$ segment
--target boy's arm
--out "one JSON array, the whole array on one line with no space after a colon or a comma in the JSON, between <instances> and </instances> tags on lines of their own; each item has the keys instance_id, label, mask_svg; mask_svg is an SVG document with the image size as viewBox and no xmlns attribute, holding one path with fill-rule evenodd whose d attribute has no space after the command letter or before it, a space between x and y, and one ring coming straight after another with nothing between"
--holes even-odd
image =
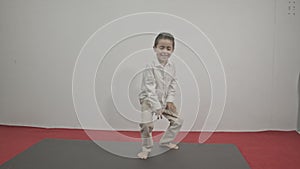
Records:
<instances>
[{"instance_id":1,"label":"boy's arm","mask_svg":"<svg viewBox=\"0 0 300 169\"><path fill-rule=\"evenodd\" d=\"M142 88L147 95L147 99L150 101L152 110L155 111L162 109L161 105L158 99L158 97L156 93L156 83L152 68L148 66L147 66L143 73Z\"/></svg>"},{"instance_id":2,"label":"boy's arm","mask_svg":"<svg viewBox=\"0 0 300 169\"><path fill-rule=\"evenodd\" d=\"M176 80L174 79L173 78L168 88L167 97L166 102L174 102L176 93Z\"/></svg>"},{"instance_id":3,"label":"boy's arm","mask_svg":"<svg viewBox=\"0 0 300 169\"><path fill-rule=\"evenodd\" d=\"M167 103L166 108L172 111L172 112L176 112L176 108L173 102L174 102L175 98L176 90L176 81L174 78L171 82L171 83L168 89L168 93L166 101Z\"/></svg>"},{"instance_id":4,"label":"boy's arm","mask_svg":"<svg viewBox=\"0 0 300 169\"><path fill-rule=\"evenodd\" d=\"M174 102L176 93L176 84L177 86L176 81L176 70L174 65L173 69L174 67L174 72L172 76L172 79L168 88L167 96L166 101L167 102Z\"/></svg>"}]
</instances>

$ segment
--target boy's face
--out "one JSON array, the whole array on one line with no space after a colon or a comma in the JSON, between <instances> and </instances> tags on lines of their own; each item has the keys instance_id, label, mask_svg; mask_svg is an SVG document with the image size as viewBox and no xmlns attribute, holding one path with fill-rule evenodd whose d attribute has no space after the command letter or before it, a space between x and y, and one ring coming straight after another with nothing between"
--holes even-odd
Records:
<instances>
[{"instance_id":1,"label":"boy's face","mask_svg":"<svg viewBox=\"0 0 300 169\"><path fill-rule=\"evenodd\" d=\"M157 46L153 48L156 53L157 57L159 61L159 62L163 63L167 63L168 60L173 52L173 42L171 40L167 39L160 39L158 42Z\"/></svg>"}]
</instances>

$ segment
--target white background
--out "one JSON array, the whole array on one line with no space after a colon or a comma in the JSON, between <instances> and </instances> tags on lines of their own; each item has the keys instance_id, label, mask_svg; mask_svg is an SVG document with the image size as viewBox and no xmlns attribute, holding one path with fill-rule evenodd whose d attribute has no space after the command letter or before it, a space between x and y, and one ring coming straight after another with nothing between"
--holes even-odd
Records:
<instances>
[{"instance_id":1,"label":"white background","mask_svg":"<svg viewBox=\"0 0 300 169\"><path fill-rule=\"evenodd\" d=\"M126 15L139 12L163 12L179 16L188 20L201 29L210 39L218 51L226 73L228 90L225 110L217 131L238 131L279 130L295 130L297 125L298 102L297 87L300 64L300 37L299 0L296 1L295 16L288 14L289 0L269 0L261 1L257 0L173 1L162 0L144 1L94 1L66 0L62 1L14 0L0 0L0 124L50 127L81 128L74 109L72 97L72 77L75 63L81 49L89 37L102 26L113 20ZM98 103L102 110L106 119L115 130L138 130L137 124L126 121L118 114L113 104L110 91L104 90L111 87L110 82L112 78L109 72L116 70L111 64L118 64L120 60L113 61L113 57L122 58L127 51L135 51L152 46L154 35L132 37L113 48L107 56L107 63L99 68L96 78L96 94ZM199 131L204 123L210 104L211 95L208 76L204 67L200 62L195 61L195 56L181 44L177 43L175 54L180 58L184 58L186 62L193 71L199 86L200 98L200 108L198 112L181 112L186 122L182 130L189 130L192 122L196 120L195 125L192 130ZM196 91L188 77L190 76L184 66L180 66L180 61L174 57L174 61L178 64L178 80L185 90L183 94L192 93ZM116 75L116 80L123 77L124 70L138 65L143 66L144 62L140 59L133 62L126 62L121 69L121 75ZM134 105L138 109L135 96L138 81L136 78L128 89L129 96ZM195 98L180 100L180 91L176 103L195 106ZM92 125L85 128L107 129L106 125L100 123L96 126ZM166 121L156 127L157 131L166 127ZM151 53L151 49L145 53L139 53L136 57ZM117 90L121 86L119 83L115 86ZM200 114L195 120L194 113ZM93 121L93 116L86 119ZM131 112L125 112L129 117Z\"/></svg>"}]
</instances>

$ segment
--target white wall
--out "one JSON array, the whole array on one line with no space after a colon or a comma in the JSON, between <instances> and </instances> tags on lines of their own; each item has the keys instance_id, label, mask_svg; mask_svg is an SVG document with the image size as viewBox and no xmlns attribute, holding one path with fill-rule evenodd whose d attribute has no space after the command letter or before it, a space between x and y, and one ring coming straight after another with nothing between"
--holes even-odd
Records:
<instances>
[{"instance_id":1,"label":"white wall","mask_svg":"<svg viewBox=\"0 0 300 169\"><path fill-rule=\"evenodd\" d=\"M139 12L162 12L172 14L186 19L201 29L209 38L218 52L223 63L226 75L227 89L227 99L224 113L218 127L218 131L252 131L269 129L280 130L295 130L297 125L298 98L297 93L297 82L300 65L300 32L300 20L298 11L295 16L288 14L289 0L271 0L261 1L257 0L173 1L162 0L144 1L91 1L85 2L78 0L50 1L26 0L0 0L0 124L54 127L81 128L79 120L91 122L84 125L85 128L110 129L104 122L105 120L115 129L122 130L138 130L137 124L121 118L114 105L110 91L112 75L123 58L138 50L151 47L155 35L150 33L132 37L123 41L110 50L97 71L95 82L95 89L97 102L106 120L96 117L88 116L78 120L74 109L72 94L72 79L75 63L80 51L89 37L101 27L113 20L126 15ZM185 120L184 130L201 130L209 110L211 95L210 83L205 67L190 50L181 43L177 41L175 54L172 59L177 63L178 79L182 89L177 98L177 102L183 110L182 114ZM123 63L114 79L113 91L123 92L122 85L119 80L126 80L129 74L143 67L146 60L139 58L154 54L149 50L137 53ZM131 99L134 107L139 110L135 95L138 91L139 81L139 75L122 94L114 100L120 104L120 98L127 96ZM189 71L182 61L186 63L194 75L199 86L200 102L199 111L194 111L197 104L197 92ZM130 113L130 109L125 107L126 112L120 112L127 117L134 120L137 116ZM166 123L160 122L156 125L158 130L166 126ZM155 24L161 25L161 21L154 22L149 19L149 27ZM120 29L111 30L112 35L126 30ZM298 0L296 0L296 10L300 8ZM136 23L131 26L135 28L140 23ZM183 95L188 99L180 100ZM105 37L109 40L109 34ZM196 120L195 125L191 124Z\"/></svg>"}]
</instances>

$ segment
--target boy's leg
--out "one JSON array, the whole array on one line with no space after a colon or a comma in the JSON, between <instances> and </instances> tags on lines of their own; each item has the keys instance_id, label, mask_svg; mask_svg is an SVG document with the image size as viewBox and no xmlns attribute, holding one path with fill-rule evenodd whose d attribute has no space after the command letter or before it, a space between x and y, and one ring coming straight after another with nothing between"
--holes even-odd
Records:
<instances>
[{"instance_id":1,"label":"boy's leg","mask_svg":"<svg viewBox=\"0 0 300 169\"><path fill-rule=\"evenodd\" d=\"M154 127L152 122L148 123L142 123L140 124L141 130L142 145L143 151L148 151L150 152L152 147L153 147L152 133L153 127Z\"/></svg>"},{"instance_id":2,"label":"boy's leg","mask_svg":"<svg viewBox=\"0 0 300 169\"><path fill-rule=\"evenodd\" d=\"M151 151L152 146L153 148L152 132L154 125L152 121L152 116L153 116L149 101L144 101L143 103L142 101L142 106L141 121L140 126L141 130L142 146L142 152L141 152L137 155L142 159L146 159Z\"/></svg>"},{"instance_id":3,"label":"boy's leg","mask_svg":"<svg viewBox=\"0 0 300 169\"><path fill-rule=\"evenodd\" d=\"M173 149L178 149L178 146L175 144L170 143L174 140L180 129L183 123L183 119L182 119L178 117L178 113L174 112L171 112L168 109L167 111L169 111L170 112L165 113L163 113L164 117L168 119L170 123L169 126L166 131L162 137L160 141L160 145L163 145Z\"/></svg>"}]
</instances>

